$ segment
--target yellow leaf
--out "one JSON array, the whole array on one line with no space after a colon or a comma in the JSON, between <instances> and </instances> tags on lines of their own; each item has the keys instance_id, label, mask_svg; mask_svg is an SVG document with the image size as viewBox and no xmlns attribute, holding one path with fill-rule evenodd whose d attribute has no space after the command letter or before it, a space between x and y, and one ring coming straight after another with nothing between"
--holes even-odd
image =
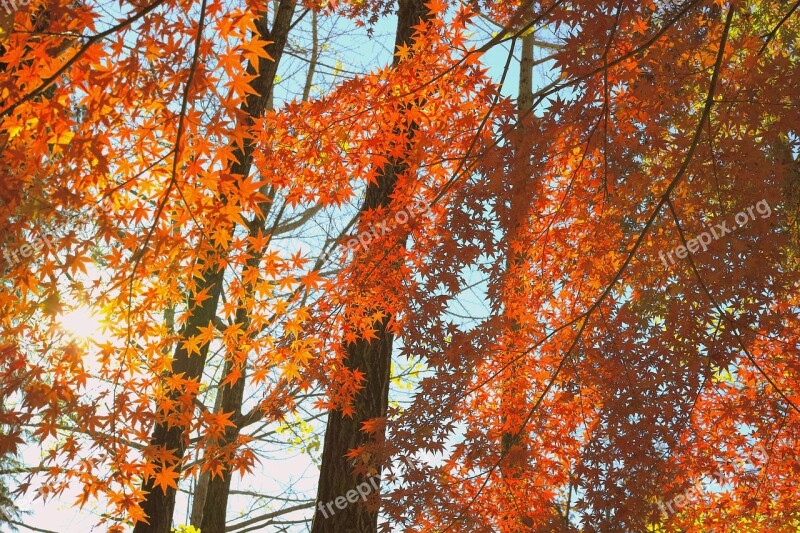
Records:
<instances>
[{"instance_id":1,"label":"yellow leaf","mask_svg":"<svg viewBox=\"0 0 800 533\"><path fill-rule=\"evenodd\" d=\"M57 135L53 135L48 139L48 143L51 144L61 145L65 145L69 144L74 137L74 133L70 131L66 131Z\"/></svg>"}]
</instances>

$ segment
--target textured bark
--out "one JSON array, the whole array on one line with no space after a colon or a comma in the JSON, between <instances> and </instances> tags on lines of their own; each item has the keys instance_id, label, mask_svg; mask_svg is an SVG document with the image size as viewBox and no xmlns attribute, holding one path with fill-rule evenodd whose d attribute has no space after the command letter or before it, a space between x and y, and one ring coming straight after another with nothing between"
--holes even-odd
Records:
<instances>
[{"instance_id":1,"label":"textured bark","mask_svg":"<svg viewBox=\"0 0 800 533\"><path fill-rule=\"evenodd\" d=\"M532 112L534 96L533 85L534 50L536 45L535 34L532 32L522 37L522 50L520 64L519 93L518 100L519 120L524 120L530 112Z\"/></svg>"},{"instance_id":2,"label":"textured bark","mask_svg":"<svg viewBox=\"0 0 800 533\"><path fill-rule=\"evenodd\" d=\"M323 511L319 508L345 495L366 480L355 477L349 461L345 456L350 450L366 443L370 437L361 430L363 422L374 418L385 417L387 413L393 336L387 326L392 317L386 317L377 327L376 338L369 342L361 339L345 346L347 356L346 363L349 369L363 372L365 379L364 387L355 396L352 417L344 417L340 411L332 411L329 415L325 436L317 500L318 504L312 527L312 533L368 533L377 531L378 510L371 510L363 499L350 503L343 509L333 508L334 512ZM397 175L405 169L402 161L395 161L388 165L375 183L368 186L361 212L388 205L397 180ZM413 27L429 17L429 13L422 0L400 0L396 38L396 46L406 45L411 42L414 31ZM377 480L372 477L373 488Z\"/></svg>"},{"instance_id":3,"label":"textured bark","mask_svg":"<svg viewBox=\"0 0 800 533\"><path fill-rule=\"evenodd\" d=\"M202 521L205 504L208 492L208 487L211 480L210 472L201 472L195 487L191 502L192 502L190 518L190 524L200 524ZM222 395L220 393L216 398L213 410L214 413L219 413L221 410Z\"/></svg>"},{"instance_id":4,"label":"textured bark","mask_svg":"<svg viewBox=\"0 0 800 533\"><path fill-rule=\"evenodd\" d=\"M201 524L203 517L205 504L207 497L209 484L211 480L210 472L202 472L199 477L192 498L192 505L190 517L190 524Z\"/></svg>"},{"instance_id":5,"label":"textured bark","mask_svg":"<svg viewBox=\"0 0 800 533\"><path fill-rule=\"evenodd\" d=\"M791 264L800 257L800 163L795 158L787 136L783 135L775 144L772 154L778 164L787 167L786 180L783 187L785 207L787 220L787 228L790 239L790 246L786 253Z\"/></svg>"},{"instance_id":6,"label":"textured bark","mask_svg":"<svg viewBox=\"0 0 800 533\"><path fill-rule=\"evenodd\" d=\"M242 107L243 113L249 123L262 115L269 105L279 59L286 42L286 37L296 5L296 0L282 0L275 17L275 36L270 31L266 12L257 23L260 39L273 42L266 48L275 61L259 58L259 74L250 84L256 93L248 96ZM213 323L223 286L224 271L212 267L205 274L203 279L198 279L196 295L208 289L210 297L198 305L192 297L187 304L192 313L181 333L181 339L189 339L201 333L200 329ZM141 522L136 525L133 533L169 533L172 525L176 491L170 488L165 492L154 486L154 481L150 479L142 485L147 495L142 507L148 518L148 524ZM224 532L224 519L229 483L229 478L223 491L215 483L215 479L209 483L203 521L209 520L208 528L201 528L206 533ZM185 453L185 428L176 426L168 428L163 424L157 424L150 442L151 446L174 451L178 464L175 471L180 471L180 463ZM189 355L180 341L174 353L173 374L183 373L185 379L200 379L209 347L205 345L200 348L200 355ZM252 165L253 145L248 139L242 149L236 149L237 162L231 165L231 174L247 178ZM221 390L229 397L222 399L222 409L227 411L241 393L238 389L243 387L243 377L239 384ZM253 65L248 65L248 72L254 74L256 70ZM279 29L283 38L278 40ZM255 231L257 223L249 229ZM234 439L237 435L225 435ZM218 525L220 513L222 525ZM228 202L222 197L222 203Z\"/></svg>"},{"instance_id":7,"label":"textured bark","mask_svg":"<svg viewBox=\"0 0 800 533\"><path fill-rule=\"evenodd\" d=\"M361 370L365 375L365 387L355 397L353 417L344 417L340 411L332 411L329 416L325 437L318 493L318 502L325 504L345 495L365 480L354 477L350 463L345 456L347 452L367 442L369 436L361 431L361 424L368 419L385 416L387 410L391 354L393 335L386 330L386 318L378 327L378 338L370 342L358 341L347 346L348 368ZM311 533L365 533L377 531L378 512L369 510L362 499L354 503L350 503L342 510L333 507L334 513L323 515L317 507Z\"/></svg>"}]
</instances>

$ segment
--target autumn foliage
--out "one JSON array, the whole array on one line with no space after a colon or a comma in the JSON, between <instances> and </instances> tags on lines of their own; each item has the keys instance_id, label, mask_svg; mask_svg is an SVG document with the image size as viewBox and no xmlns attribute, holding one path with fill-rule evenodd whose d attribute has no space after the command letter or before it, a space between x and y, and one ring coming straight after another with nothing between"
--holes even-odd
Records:
<instances>
[{"instance_id":1,"label":"autumn foliage","mask_svg":"<svg viewBox=\"0 0 800 533\"><path fill-rule=\"evenodd\" d=\"M384 473L380 526L387 531L797 531L800 527L800 300L800 3L763 0L427 2L430 19L417 22L411 44L398 46L392 61L333 75L305 97L278 81L279 63L297 53L292 32L310 19L373 30L397 11L393 2L162 0L112 5L89 1L41 0L15 13L13 31L0 35L0 246L19 260L2 259L0 301L0 457L38 446L44 457L17 474L18 494L57 499L78 489L77 506L101 507L103 528L148 531L145 500L156 490L167 496L204 475L224 481L262 477L263 430L333 411L352 417L366 377L347 363L347 347L389 332L394 338L391 399L386 416L364 422L365 444L349 451L354 476ZM516 45L531 32L543 42L530 109L520 112ZM88 308L104 326L87 340L64 331L63 316ZM396 179L384 204L360 211L364 196L389 170ZM298 438L314 458L319 438L311 431ZM282 42L277 5L292 21ZM415 457L416 469L397 468L397 457ZM37 239L51 244L26 254L23 247ZM723 225L706 244L694 239Z\"/></svg>"}]
</instances>

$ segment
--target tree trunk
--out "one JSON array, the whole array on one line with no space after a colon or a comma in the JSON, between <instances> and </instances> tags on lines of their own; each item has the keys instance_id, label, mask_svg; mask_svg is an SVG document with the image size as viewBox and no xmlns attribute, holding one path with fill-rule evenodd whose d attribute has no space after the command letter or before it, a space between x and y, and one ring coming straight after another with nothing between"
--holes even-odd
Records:
<instances>
[{"instance_id":1,"label":"tree trunk","mask_svg":"<svg viewBox=\"0 0 800 533\"><path fill-rule=\"evenodd\" d=\"M800 163L795 158L787 135L783 134L775 144L773 151L773 156L777 164L784 166L787 170L786 179L783 188L788 234L790 238L790 245L787 251L787 257L791 263L796 262L800 255Z\"/></svg>"},{"instance_id":2,"label":"tree trunk","mask_svg":"<svg viewBox=\"0 0 800 533\"><path fill-rule=\"evenodd\" d=\"M356 478L346 454L352 449L365 444L370 437L361 430L363 422L387 415L393 336L387 326L392 317L388 316L376 326L377 338L370 341L360 339L345 346L347 357L345 363L349 369L361 371L365 377L364 388L357 392L354 401L352 416L346 417L339 411L333 411L329 414L324 443L316 509L311 533L368 533L377 531L378 510L371 510L363 497L341 509L325 505L342 498L366 480ZM394 161L385 167L377 182L367 187L365 200L360 209L362 213L375 208L388 205L397 180L397 175L404 170L403 161ZM410 44L414 32L413 27L430 16L423 0L401 0L399 4L396 40L396 47ZM372 485L371 493L380 494L378 476L370 478Z\"/></svg>"},{"instance_id":3,"label":"tree trunk","mask_svg":"<svg viewBox=\"0 0 800 533\"><path fill-rule=\"evenodd\" d=\"M208 493L208 487L211 480L211 474L207 471L203 471L199 476L193 493L191 502L190 525L201 524L207 495ZM221 413L222 394L218 394L215 400L213 411L215 413Z\"/></svg>"},{"instance_id":4,"label":"tree trunk","mask_svg":"<svg viewBox=\"0 0 800 533\"><path fill-rule=\"evenodd\" d=\"M524 265L525 257L512 251L512 245L517 236L521 225L525 224L531 202L527 180L533 179L530 164L530 150L525 141L529 140L530 132L526 125L533 117L533 76L535 36L532 30L522 37L522 46L518 92L518 133L513 138L516 162L516 177L511 184L511 217L515 218L517 225L509 229L506 237L508 244L506 259L507 276L515 269ZM525 360L519 359L508 368L502 383L501 402L503 412L515 413L519 412L518 406L525 404L525 389L514 385L520 379ZM503 433L501 442L503 455L507 455L513 447L521 444L524 440L518 428L512 426ZM504 461L499 469L504 477L512 477L520 473L521 469L513 468ZM511 330L514 334L520 330L520 325L515 320L511 325Z\"/></svg>"},{"instance_id":5,"label":"tree trunk","mask_svg":"<svg viewBox=\"0 0 800 533\"><path fill-rule=\"evenodd\" d=\"M263 95L269 99L277 71L288 37L296 5L295 0L282 0L278 5L272 29L265 32L267 25L266 16L262 17L259 27L262 31L261 40L271 41L266 50L274 60L267 65L261 65L261 69L267 69L263 76L267 83ZM200 523L200 530L205 533L224 533L227 513L227 505L232 477L231 469L226 469L222 477L217 477L209 480ZM245 369L241 368L241 377L234 383L220 388L221 401L220 410L225 413L233 413L232 421L240 420L246 380ZM259 267L264 250L249 249L250 257L246 263L245 270ZM241 428L238 424L227 428L222 445L234 443L238 437ZM255 238L265 229L266 217L253 221L249 228L249 236ZM249 329L249 320L246 312L240 307L236 316L236 322L244 332ZM232 361L226 361L223 376L228 376L233 369ZM268 107L268 99L259 112L259 116ZM266 213L270 206L266 205L261 208ZM252 153L252 149L248 155L248 167Z\"/></svg>"},{"instance_id":6,"label":"tree trunk","mask_svg":"<svg viewBox=\"0 0 800 533\"><path fill-rule=\"evenodd\" d=\"M142 489L147 494L142 506L149 523L138 522L134 529L134 533L170 533L175 502L176 489L168 488L166 492L155 486L155 481L152 477L143 483ZM204 279L197 279L197 294L208 288L210 297L204 300L199 305L192 296L187 304L192 313L181 333L181 339L189 339L201 333L201 328L212 324L221 292L223 276L223 270L214 267L211 273L206 275ZM150 447L155 450L168 450L174 452L175 462L162 466L174 467L177 472L181 470L180 464L185 452L185 428L178 425L167 426L163 423L158 423L151 438ZM202 373L209 348L208 343L200 348L200 354L192 356L184 347L184 342L179 342L175 350L171 374L184 374L184 379L199 379ZM174 392L170 395L177 400L178 394Z\"/></svg>"},{"instance_id":7,"label":"tree trunk","mask_svg":"<svg viewBox=\"0 0 800 533\"><path fill-rule=\"evenodd\" d=\"M286 37L296 5L296 0L281 0L275 19L275 30L284 35L281 41L270 32L266 12L262 15L257 24L260 40L271 41L266 50L274 60L259 58L258 76L250 83L256 94L250 94L241 107L250 123L264 113L270 100L278 63L286 42ZM200 328L210 326L213 322L223 286L224 271L212 266L211 271L196 281L197 287L195 294L208 290L209 298L202 301L200 306L191 297L187 307L193 311L181 334L181 340L187 340L201 333ZM142 507L148 518L149 525L139 521L133 533L170 533L175 503L176 490L170 488L165 492L155 486L153 478L142 484L147 495ZM153 449L173 450L175 458L174 469L180 473L185 447L186 428L158 423L155 428L150 444ZM184 379L201 379L209 344L201 346L200 355L192 356L183 347L183 342L179 342L175 350L172 374L184 373ZM214 498L220 497L213 481L209 483L205 513L212 507L208 520L212 521L204 533L224 532L224 507L227 503L227 490L224 494L222 526L216 526L218 515ZM235 149L237 162L231 165L230 174L247 178L252 164L253 146L249 138L242 149ZM248 73L255 74L257 69L252 65L248 65ZM222 389L222 394L231 394L228 387ZM243 385L243 378L230 389ZM223 397L222 409L227 411L226 401ZM224 205L228 201L223 197L221 201Z\"/></svg>"}]
</instances>

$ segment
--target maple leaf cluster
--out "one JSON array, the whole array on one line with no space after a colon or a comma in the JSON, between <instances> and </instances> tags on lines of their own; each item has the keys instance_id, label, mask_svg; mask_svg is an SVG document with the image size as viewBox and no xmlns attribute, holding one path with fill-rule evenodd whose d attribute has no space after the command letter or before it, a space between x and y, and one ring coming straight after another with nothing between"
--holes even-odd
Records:
<instances>
[{"instance_id":1,"label":"maple leaf cluster","mask_svg":"<svg viewBox=\"0 0 800 533\"><path fill-rule=\"evenodd\" d=\"M382 508L387 531L723 531L788 531L798 525L799 366L800 75L798 6L764 0L716 1L427 2L428 21L414 20L414 39L396 46L391 63L331 77L327 88L312 95L315 58L304 98L277 98L278 64L298 49L288 36L307 17L333 24L339 19L374 26L395 8L391 2L277 2L244 2L156 0L145 4L121 4L111 17L95 2L49 1L14 14L14 30L0 41L0 246L14 249L44 233L54 245L1 268L0 300L0 457L39 445L44 456L21 477L19 491L56 499L78 486L77 506L100 505L109 531L145 526L148 497L174 494L188 479L209 476L213 484L256 475L272 434L304 414L314 421L329 410L356 417L369 389L365 372L347 365L353 346L393 346L393 361L412 364L407 395L393 388L386 415L360 423L365 439L346 454L358 477L389 469L392 481ZM772 211L672 263L658 257L760 201ZM536 64L537 85L513 93L510 69L518 42L533 43L547 54ZM87 341L67 334L59 321L66 308L90 308L102 318L104 332ZM343 244L422 203L431 208L356 250ZM397 476L389 465L397 453L429 459ZM661 506L691 487L704 491L665 517ZM313 428L279 450L313 449ZM722 488L707 482L718 470L726 473ZM498 70L493 54L508 52Z\"/></svg>"}]
</instances>

